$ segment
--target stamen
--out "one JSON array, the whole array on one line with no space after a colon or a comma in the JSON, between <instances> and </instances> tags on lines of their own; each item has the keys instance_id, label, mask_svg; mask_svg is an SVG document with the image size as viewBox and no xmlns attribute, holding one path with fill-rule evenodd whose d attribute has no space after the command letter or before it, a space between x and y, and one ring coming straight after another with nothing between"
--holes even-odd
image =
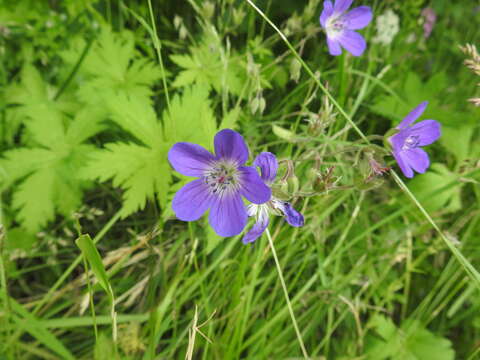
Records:
<instances>
[{"instance_id":1,"label":"stamen","mask_svg":"<svg viewBox=\"0 0 480 360\"><path fill-rule=\"evenodd\" d=\"M402 147L402 150L406 150L415 148L418 146L419 142L419 137L416 135L410 135L405 139L404 144Z\"/></svg>"},{"instance_id":2,"label":"stamen","mask_svg":"<svg viewBox=\"0 0 480 360\"><path fill-rule=\"evenodd\" d=\"M329 36L330 37L334 37L334 38L339 35L345 30L346 26L345 19L344 21L343 16L338 16L336 17L331 17L328 21L327 19L326 29Z\"/></svg>"},{"instance_id":3,"label":"stamen","mask_svg":"<svg viewBox=\"0 0 480 360\"><path fill-rule=\"evenodd\" d=\"M221 163L216 163L206 172L204 176L204 180L213 194L222 194L229 191L234 191L239 188L238 175L238 171L237 164L235 163L219 162Z\"/></svg>"}]
</instances>

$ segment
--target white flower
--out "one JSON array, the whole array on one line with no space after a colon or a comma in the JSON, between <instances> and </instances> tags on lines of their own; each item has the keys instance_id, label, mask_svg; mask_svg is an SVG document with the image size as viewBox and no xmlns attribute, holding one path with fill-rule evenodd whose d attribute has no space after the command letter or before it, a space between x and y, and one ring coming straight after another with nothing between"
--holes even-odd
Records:
<instances>
[{"instance_id":1,"label":"white flower","mask_svg":"<svg viewBox=\"0 0 480 360\"><path fill-rule=\"evenodd\" d=\"M384 13L377 17L376 21L377 35L371 40L375 43L379 43L385 46L391 44L394 38L399 31L399 18L390 8Z\"/></svg>"}]
</instances>

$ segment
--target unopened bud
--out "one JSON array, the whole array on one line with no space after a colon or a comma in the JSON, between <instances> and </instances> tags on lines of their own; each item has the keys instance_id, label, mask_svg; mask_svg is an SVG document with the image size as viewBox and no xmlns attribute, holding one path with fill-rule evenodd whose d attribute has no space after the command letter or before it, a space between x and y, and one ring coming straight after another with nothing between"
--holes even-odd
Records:
<instances>
[{"instance_id":1,"label":"unopened bud","mask_svg":"<svg viewBox=\"0 0 480 360\"><path fill-rule=\"evenodd\" d=\"M288 187L288 194L295 194L298 192L299 188L299 182L298 178L294 175L290 177L289 177L287 181Z\"/></svg>"}]
</instances>

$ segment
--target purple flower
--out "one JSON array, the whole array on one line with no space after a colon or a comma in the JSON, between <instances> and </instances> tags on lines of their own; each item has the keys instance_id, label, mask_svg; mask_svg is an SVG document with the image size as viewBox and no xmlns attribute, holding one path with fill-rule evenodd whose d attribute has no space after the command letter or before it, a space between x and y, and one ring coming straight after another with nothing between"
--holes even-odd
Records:
<instances>
[{"instance_id":1,"label":"purple flower","mask_svg":"<svg viewBox=\"0 0 480 360\"><path fill-rule=\"evenodd\" d=\"M419 118L427 106L428 102L424 101L408 114L396 128L397 132L388 139L393 149L393 155L404 175L408 178L414 177L414 170L419 173L424 173L430 164L428 154L420 147L428 145L436 141L441 136L440 127L440 123L434 120L424 120L412 125L415 120Z\"/></svg>"},{"instance_id":2,"label":"purple flower","mask_svg":"<svg viewBox=\"0 0 480 360\"><path fill-rule=\"evenodd\" d=\"M431 35L434 26L436 22L437 17L435 11L431 8L424 8L421 13L421 14L424 18L424 26L423 24L424 32L424 37L427 38Z\"/></svg>"},{"instance_id":3,"label":"purple flower","mask_svg":"<svg viewBox=\"0 0 480 360\"><path fill-rule=\"evenodd\" d=\"M320 17L320 23L322 27L326 32L328 49L331 55L337 56L342 53L342 47L355 56L360 56L366 48L366 41L360 34L354 31L366 27L372 19L372 12L370 7L366 6L361 6L346 12L354 0L336 0L333 6L332 1L328 0L324 2L324 7Z\"/></svg>"},{"instance_id":4,"label":"purple flower","mask_svg":"<svg viewBox=\"0 0 480 360\"><path fill-rule=\"evenodd\" d=\"M214 140L215 156L199 145L186 142L175 143L168 153L168 159L175 170L184 175L199 178L188 183L177 192L172 202L172 208L178 218L184 221L193 221L199 219L210 207L209 220L210 224L218 235L226 237L236 235L242 232L247 222L247 212L241 196L256 204L263 204L271 198L271 190L262 180L254 167L243 166L249 157L249 152L242 136L233 130L226 129L217 133Z\"/></svg>"},{"instance_id":5,"label":"purple flower","mask_svg":"<svg viewBox=\"0 0 480 360\"><path fill-rule=\"evenodd\" d=\"M296 227L300 227L304 225L304 219L303 215L294 209L290 203L282 201L273 196L264 204L259 205L251 204L248 207L248 215L252 217L256 217L256 222L250 230L245 235L242 242L245 244L253 242L265 231L269 223L270 212L276 213L283 216L290 225ZM258 155L254 161L254 165L260 168L261 176L262 180L270 187L274 181L277 174L278 164L276 156L269 152L263 152Z\"/></svg>"}]
</instances>

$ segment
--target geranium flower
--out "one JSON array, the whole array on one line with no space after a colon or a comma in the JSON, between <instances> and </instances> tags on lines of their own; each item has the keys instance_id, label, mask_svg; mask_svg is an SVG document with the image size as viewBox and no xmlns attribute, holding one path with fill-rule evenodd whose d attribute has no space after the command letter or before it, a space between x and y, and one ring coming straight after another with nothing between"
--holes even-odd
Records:
<instances>
[{"instance_id":1,"label":"geranium flower","mask_svg":"<svg viewBox=\"0 0 480 360\"><path fill-rule=\"evenodd\" d=\"M387 139L393 148L393 155L404 175L408 178L414 177L414 170L419 173L424 173L430 164L428 154L420 147L428 145L434 142L441 136L440 123L434 120L424 120L412 125L415 120L419 118L426 108L428 103L426 100L420 104L408 114L396 128L397 132Z\"/></svg>"},{"instance_id":2,"label":"geranium flower","mask_svg":"<svg viewBox=\"0 0 480 360\"><path fill-rule=\"evenodd\" d=\"M243 242L245 244L253 242L265 231L269 223L269 217L272 212L283 216L290 225L296 227L300 227L304 225L304 219L303 215L294 209L290 203L282 201L273 196L265 203L260 205L252 204L248 205L248 215L251 217L256 217L256 221L252 228L244 235ZM261 178L268 186L272 185L276 177L278 168L278 163L275 155L269 152L263 152L258 155L254 161L254 166L260 168Z\"/></svg>"},{"instance_id":3,"label":"geranium flower","mask_svg":"<svg viewBox=\"0 0 480 360\"><path fill-rule=\"evenodd\" d=\"M224 237L233 236L241 233L247 222L247 212L242 197L255 204L263 204L271 198L271 190L262 180L254 167L244 166L249 156L249 152L242 136L233 130L225 129L217 133L214 139L215 156L197 144L185 142L180 142L173 145L168 154L168 159L175 170L186 176L198 177L198 179L188 183L176 193L172 202L172 208L178 218L184 221L194 221L198 219L210 208L209 222L217 234Z\"/></svg>"},{"instance_id":4,"label":"geranium flower","mask_svg":"<svg viewBox=\"0 0 480 360\"><path fill-rule=\"evenodd\" d=\"M342 47L355 56L360 56L366 48L366 42L362 35L354 31L366 27L372 19L372 12L370 7L366 6L361 6L353 9L347 12L353 1L354 0L336 0L333 6L332 1L328 0L324 2L324 7L320 17L320 23L322 27L326 32L328 49L331 55L337 56L342 53Z\"/></svg>"}]
</instances>

